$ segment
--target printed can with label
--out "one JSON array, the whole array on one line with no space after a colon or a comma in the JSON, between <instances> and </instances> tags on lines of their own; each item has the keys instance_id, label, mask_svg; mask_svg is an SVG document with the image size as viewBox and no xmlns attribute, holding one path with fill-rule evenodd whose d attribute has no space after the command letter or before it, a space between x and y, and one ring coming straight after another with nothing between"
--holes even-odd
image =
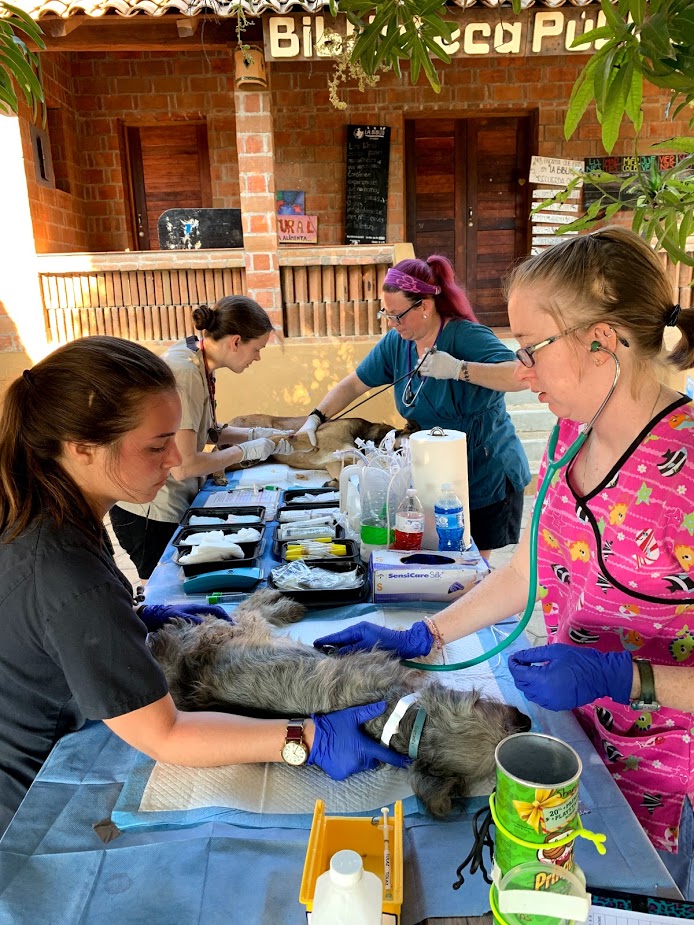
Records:
<instances>
[{"instance_id":1,"label":"printed can with label","mask_svg":"<svg viewBox=\"0 0 694 925\"><path fill-rule=\"evenodd\" d=\"M573 871L573 840L562 846L552 845L575 829L578 810L578 787L582 766L580 758L573 748L555 737L530 732L512 735L503 740L496 748L496 813L499 823L496 827L495 860L502 876L518 865L537 861ZM552 890L554 877L539 873L534 886L536 890ZM517 844L504 834L504 829L512 835L536 846L531 848ZM533 917L534 925L544 922L545 916ZM557 892L561 891L561 884L556 885ZM555 925L557 920L546 919Z\"/></svg>"}]
</instances>

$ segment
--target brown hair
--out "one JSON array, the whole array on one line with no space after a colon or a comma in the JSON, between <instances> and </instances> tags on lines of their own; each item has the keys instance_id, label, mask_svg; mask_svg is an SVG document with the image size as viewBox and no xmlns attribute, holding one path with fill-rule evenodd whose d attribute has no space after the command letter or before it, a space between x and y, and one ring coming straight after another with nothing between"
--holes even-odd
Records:
<instances>
[{"instance_id":1,"label":"brown hair","mask_svg":"<svg viewBox=\"0 0 694 925\"><path fill-rule=\"evenodd\" d=\"M77 442L104 447L115 446L124 435L138 426L142 419L142 402L146 396L177 389L173 373L164 361L142 346L114 337L94 336L76 340L61 347L13 382L6 393L0 421L0 538L7 543L26 530L32 520L40 516L51 518L59 525L69 522L94 539L100 538L102 526L81 490L59 462L65 442Z\"/></svg>"},{"instance_id":2,"label":"brown hair","mask_svg":"<svg viewBox=\"0 0 694 925\"><path fill-rule=\"evenodd\" d=\"M245 296L234 295L222 297L212 307L202 305L195 309L192 314L195 329L203 331L212 341L217 341L226 336L238 335L244 343L256 339L273 330L273 326L268 315L258 303Z\"/></svg>"},{"instance_id":3,"label":"brown hair","mask_svg":"<svg viewBox=\"0 0 694 925\"><path fill-rule=\"evenodd\" d=\"M476 322L476 317L463 287L456 281L454 267L444 255L432 255L426 260L411 258L400 261L394 268L431 285L438 286L441 290L438 295L425 296L433 299L438 314L443 317L461 319ZM421 293L415 293L399 289L396 285L384 284L383 290L387 292L401 292L414 304L422 299Z\"/></svg>"},{"instance_id":4,"label":"brown hair","mask_svg":"<svg viewBox=\"0 0 694 925\"><path fill-rule=\"evenodd\" d=\"M588 326L604 321L625 336L634 352L637 366L656 361L662 355L664 328L669 325L679 327L682 337L675 349L665 358L667 363L683 370L694 365L694 311L681 311L674 305L672 285L656 254L641 237L632 231L618 226L609 226L589 234L566 238L515 267L505 281L506 296L515 288L542 286L548 295L543 309L556 320L560 327Z\"/></svg>"}]
</instances>

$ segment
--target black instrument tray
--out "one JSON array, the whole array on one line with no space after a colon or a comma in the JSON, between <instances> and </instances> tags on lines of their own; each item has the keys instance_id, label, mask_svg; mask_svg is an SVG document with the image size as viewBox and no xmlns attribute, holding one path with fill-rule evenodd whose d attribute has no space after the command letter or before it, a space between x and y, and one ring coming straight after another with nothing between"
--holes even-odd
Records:
<instances>
[{"instance_id":1,"label":"black instrument tray","mask_svg":"<svg viewBox=\"0 0 694 925\"><path fill-rule=\"evenodd\" d=\"M337 489L324 488L297 488L285 490L282 499L282 503L285 507L289 506L293 509L309 509L317 507L339 507L339 499L324 501L319 500L322 494L334 493ZM297 503L292 500L303 496L315 496L315 502L301 502Z\"/></svg>"},{"instance_id":2,"label":"black instrument tray","mask_svg":"<svg viewBox=\"0 0 694 925\"><path fill-rule=\"evenodd\" d=\"M264 523L266 508L263 506L250 506L244 507L240 506L236 507L192 507L187 510L180 522L180 526L188 526L191 516L218 516L224 518L230 514L248 516L253 516L257 519L252 523ZM246 524L230 523L220 522L218 526L232 526L236 528L246 526L254 526L251 522Z\"/></svg>"},{"instance_id":3,"label":"black instrument tray","mask_svg":"<svg viewBox=\"0 0 694 925\"><path fill-rule=\"evenodd\" d=\"M273 576L274 569L269 572L267 584L269 588L276 590L307 607L329 607L353 603L360 603L366 601L369 596L369 579L367 566L360 562L356 566L363 582L357 588L327 590L285 590L277 588ZM331 571L342 572L352 571L355 566L355 562L347 562L343 560L327 559L311 561L310 566L324 568Z\"/></svg>"},{"instance_id":4,"label":"black instrument tray","mask_svg":"<svg viewBox=\"0 0 694 925\"><path fill-rule=\"evenodd\" d=\"M191 577L209 572L231 569L237 567L255 567L264 547L264 537L265 525L251 528L258 529L261 534L260 540L256 542L244 542L238 544L244 553L244 557L239 559L230 559L184 564L178 562L182 547L190 552L194 547L184 543L185 538L191 534L221 529L225 535L235 535L243 525L222 525L218 527L212 525L208 526L203 525L199 527L184 527L172 542L177 549L174 560L183 570L185 577Z\"/></svg>"},{"instance_id":5,"label":"black instrument tray","mask_svg":"<svg viewBox=\"0 0 694 925\"><path fill-rule=\"evenodd\" d=\"M335 557L324 557L329 561L334 562L336 561L357 563L361 562L360 553L360 546L358 542L354 540L336 539L335 542L340 544L346 546L347 552L345 556ZM287 547L291 544L295 544L302 541L289 540L279 543L279 557L284 563ZM306 560L308 564L313 565L318 559Z\"/></svg>"},{"instance_id":6,"label":"black instrument tray","mask_svg":"<svg viewBox=\"0 0 694 925\"><path fill-rule=\"evenodd\" d=\"M282 544L290 543L299 543L304 541L302 539L280 540L279 535L280 524L279 523L274 527L273 534L273 538L272 549L273 553L276 558L281 558L281 548ZM336 542L341 542L344 535L344 528L339 524L334 526ZM310 541L316 537L308 537L307 540Z\"/></svg>"}]
</instances>

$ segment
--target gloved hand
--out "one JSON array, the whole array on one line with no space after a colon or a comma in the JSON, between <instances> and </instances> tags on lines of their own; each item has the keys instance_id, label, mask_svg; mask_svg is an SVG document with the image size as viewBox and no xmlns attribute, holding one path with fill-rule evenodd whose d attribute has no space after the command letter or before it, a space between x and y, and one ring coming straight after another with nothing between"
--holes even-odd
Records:
<instances>
[{"instance_id":1,"label":"gloved hand","mask_svg":"<svg viewBox=\"0 0 694 925\"><path fill-rule=\"evenodd\" d=\"M228 613L220 606L200 603L193 603L180 605L143 605L137 608L136 612L147 628L148 632L154 632L175 618L181 618L195 624L203 623L202 615L208 614L230 622L234 622Z\"/></svg>"},{"instance_id":2,"label":"gloved hand","mask_svg":"<svg viewBox=\"0 0 694 925\"><path fill-rule=\"evenodd\" d=\"M289 439L281 438L276 444L272 455L287 456L294 454L294 448L293 444Z\"/></svg>"},{"instance_id":3,"label":"gloved hand","mask_svg":"<svg viewBox=\"0 0 694 925\"><path fill-rule=\"evenodd\" d=\"M382 761L400 768L408 767L411 762L408 757L395 752L373 739L360 728L361 724L382 714L387 707L387 702L384 701L346 709L325 715L311 714L315 727L315 734L307 765L314 765L322 769L334 780L343 780L357 772L375 769Z\"/></svg>"},{"instance_id":4,"label":"gloved hand","mask_svg":"<svg viewBox=\"0 0 694 925\"><path fill-rule=\"evenodd\" d=\"M270 438L280 436L287 436L294 432L290 430L283 430L270 427L250 427L248 430L248 440L253 440L261 438Z\"/></svg>"},{"instance_id":5,"label":"gloved hand","mask_svg":"<svg viewBox=\"0 0 694 925\"><path fill-rule=\"evenodd\" d=\"M296 433L307 433L309 440L314 448L317 444L316 432L322 422L318 416L311 413L307 418L304 424Z\"/></svg>"},{"instance_id":6,"label":"gloved hand","mask_svg":"<svg viewBox=\"0 0 694 925\"><path fill-rule=\"evenodd\" d=\"M604 653L592 648L556 643L551 645L525 649L515 653L509 657L508 664L516 686L528 699L547 709L556 711L573 709L609 695L617 703L627 704L630 699L633 672L631 655L628 651Z\"/></svg>"},{"instance_id":7,"label":"gloved hand","mask_svg":"<svg viewBox=\"0 0 694 925\"><path fill-rule=\"evenodd\" d=\"M430 377L436 379L459 379L464 360L460 360L445 352L437 351L428 354L424 359L419 367L419 374L423 377Z\"/></svg>"},{"instance_id":8,"label":"gloved hand","mask_svg":"<svg viewBox=\"0 0 694 925\"><path fill-rule=\"evenodd\" d=\"M366 620L339 632L315 639L313 646L320 649L329 646L336 647L339 655L359 651L370 651L375 648L391 651L401 658L408 658L429 654L435 638L423 621L416 622L409 630L395 631L371 623Z\"/></svg>"},{"instance_id":9,"label":"gloved hand","mask_svg":"<svg viewBox=\"0 0 694 925\"><path fill-rule=\"evenodd\" d=\"M272 440L268 438L259 438L257 439L248 441L238 444L242 452L242 462L255 461L262 461L275 452L275 446Z\"/></svg>"}]
</instances>

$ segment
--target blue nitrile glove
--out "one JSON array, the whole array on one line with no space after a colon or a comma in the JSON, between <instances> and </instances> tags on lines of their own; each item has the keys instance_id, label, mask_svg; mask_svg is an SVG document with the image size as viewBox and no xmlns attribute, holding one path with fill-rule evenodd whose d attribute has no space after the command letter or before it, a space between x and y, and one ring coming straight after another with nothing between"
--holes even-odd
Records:
<instances>
[{"instance_id":1,"label":"blue nitrile glove","mask_svg":"<svg viewBox=\"0 0 694 925\"><path fill-rule=\"evenodd\" d=\"M307 764L319 767L334 780L343 780L355 773L375 769L382 761L400 768L407 768L411 762L408 757L395 752L372 738L361 728L361 724L382 714L387 709L387 703L384 701L350 708L324 715L311 714L315 727L315 735Z\"/></svg>"},{"instance_id":2,"label":"blue nitrile glove","mask_svg":"<svg viewBox=\"0 0 694 925\"><path fill-rule=\"evenodd\" d=\"M531 701L547 709L556 711L573 709L607 696L618 703L629 704L632 682L632 657L628 651L604 653L592 648L556 643L551 645L525 649L512 654L507 662L517 688Z\"/></svg>"},{"instance_id":3,"label":"blue nitrile glove","mask_svg":"<svg viewBox=\"0 0 694 925\"><path fill-rule=\"evenodd\" d=\"M154 632L175 618L180 618L195 624L203 623L202 615L208 614L230 622L234 621L221 606L199 603L178 605L144 605L138 608L136 612L147 628L148 632Z\"/></svg>"},{"instance_id":4,"label":"blue nitrile glove","mask_svg":"<svg viewBox=\"0 0 694 925\"><path fill-rule=\"evenodd\" d=\"M392 652L401 658L409 658L429 654L435 639L424 621L416 622L409 630L395 631L364 621L344 630L316 639L313 644L318 649L334 648L339 655L360 651L370 651L375 648Z\"/></svg>"}]
</instances>

